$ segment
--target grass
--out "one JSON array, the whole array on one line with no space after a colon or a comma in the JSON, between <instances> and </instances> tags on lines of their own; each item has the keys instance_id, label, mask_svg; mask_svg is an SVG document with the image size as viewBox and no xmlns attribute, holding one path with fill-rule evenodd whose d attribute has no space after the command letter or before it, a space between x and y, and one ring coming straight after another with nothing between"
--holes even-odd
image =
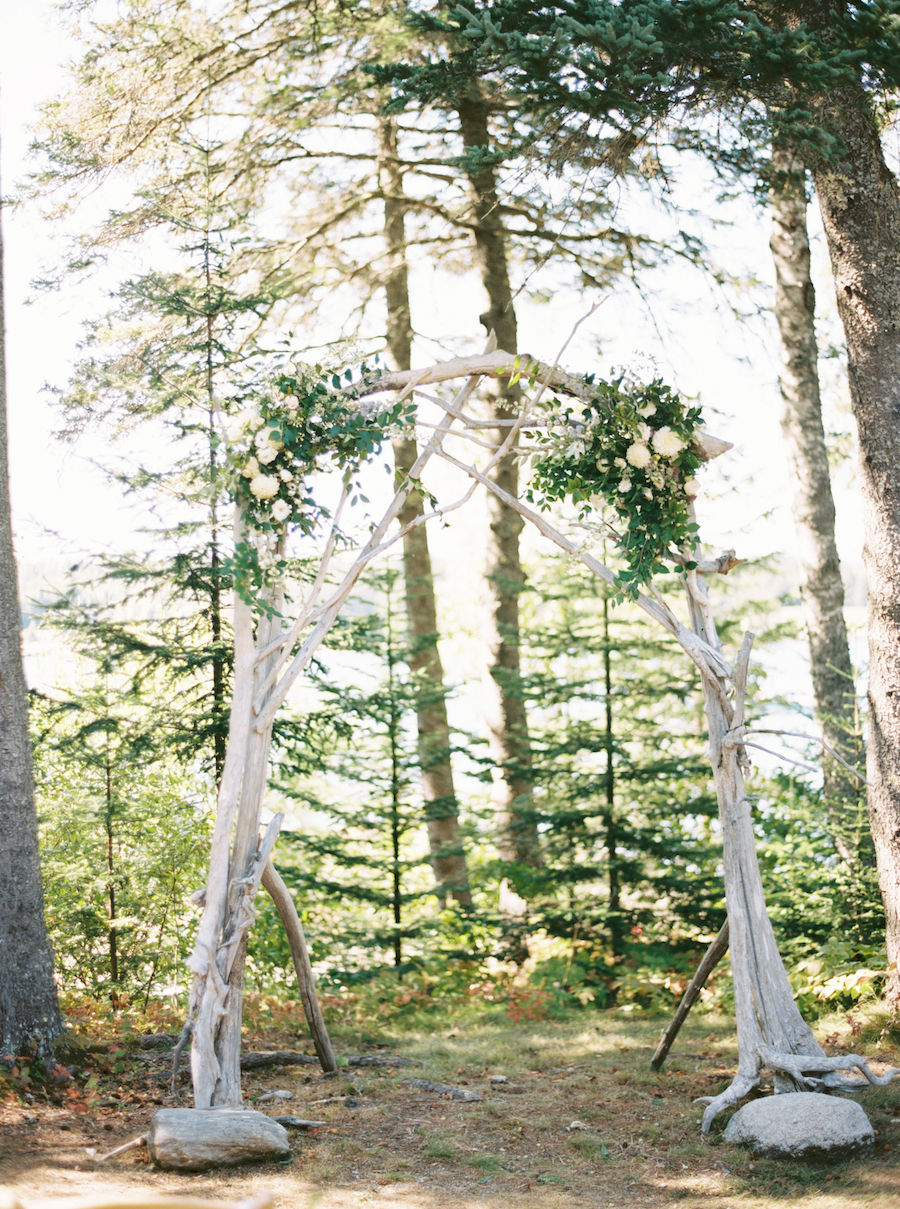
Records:
<instances>
[{"instance_id":1,"label":"grass","mask_svg":"<svg viewBox=\"0 0 900 1209\"><path fill-rule=\"evenodd\" d=\"M326 1081L310 1068L293 1067L252 1072L244 1082L247 1101L277 1087L293 1094L288 1108L277 1102L272 1111L325 1120L325 1128L297 1140L293 1165L195 1177L191 1191L230 1200L269 1188L280 1206L361 1209L375 1198L386 1209L620 1209L624 1205L703 1209L900 1209L900 1085L868 1089L859 1097L879 1134L876 1153L868 1159L825 1166L762 1159L724 1142L719 1125L709 1140L700 1136L698 1096L715 1094L729 1082L738 1061L731 1020L692 1014L662 1072L652 1072L648 1062L666 1019L614 1011L581 1013L564 1020L471 1019L464 1028L443 1019L414 1018L377 1036L378 1053L392 1052L420 1061L417 1067L374 1067ZM165 1102L164 1084L135 1052L129 1070L84 1069L84 1087L94 1078L90 1111L60 1127L60 1103L0 1097L0 1130L10 1133L5 1159L0 1157L0 1184L30 1180L34 1196L67 1192L67 1164L83 1164L86 1146L96 1146L98 1123L109 1148L146 1128L150 1106L129 1103L143 1077L154 1103ZM832 1047L865 1051L877 1062L900 1066L894 1035L873 1024L865 1046L860 1018L824 1020L816 1031ZM111 1179L165 1191L167 1178L130 1154L85 1176L101 1191ZM483 1097L473 1102L452 1101L407 1085L411 1073L418 1078L465 1087ZM296 1048L302 1035L299 1013L290 1029L254 1038L252 1047ZM361 1052L357 1035L335 1038L342 1053Z\"/></svg>"}]
</instances>

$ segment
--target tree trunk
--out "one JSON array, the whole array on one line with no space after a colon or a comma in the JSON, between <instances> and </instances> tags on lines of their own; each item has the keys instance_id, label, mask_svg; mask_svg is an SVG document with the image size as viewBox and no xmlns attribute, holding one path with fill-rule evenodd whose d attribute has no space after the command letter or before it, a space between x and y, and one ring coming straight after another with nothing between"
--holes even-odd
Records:
<instances>
[{"instance_id":1,"label":"tree trunk","mask_svg":"<svg viewBox=\"0 0 900 1209\"><path fill-rule=\"evenodd\" d=\"M408 526L425 512L421 492L410 492L397 520L405 530L402 547L406 606L411 650L408 662L415 682L418 747L430 857L441 903L451 897L464 908L472 905L452 770L450 732L446 706L444 670L438 644L437 608L427 531L423 525ZM408 370L411 366L412 329L408 285L402 172L398 155L396 125L390 118L379 118L379 170L389 267L385 279L388 351L397 369ZM398 486L406 479L419 454L414 436L401 436L391 439Z\"/></svg>"},{"instance_id":2,"label":"tree trunk","mask_svg":"<svg viewBox=\"0 0 900 1209\"><path fill-rule=\"evenodd\" d=\"M9 486L2 229L0 225L0 903L0 1057L26 1055L50 1059L54 1044L62 1029L50 947L46 931L40 869L31 751L28 729L28 701L22 662L18 579L13 546Z\"/></svg>"},{"instance_id":3,"label":"tree trunk","mask_svg":"<svg viewBox=\"0 0 900 1209\"><path fill-rule=\"evenodd\" d=\"M844 591L834 533L835 512L820 401L814 291L810 275L810 255L806 221L805 171L800 161L785 148L775 146L772 153L773 180L770 190L772 225L770 243L776 274L775 312L782 344L781 392L783 403L782 425L794 478L793 517L801 541L802 593L805 614L816 715L826 744L851 765L859 758L851 736L854 728L854 682L843 610ZM851 870L857 865L857 804L861 784L826 751L823 758L826 821L836 850Z\"/></svg>"},{"instance_id":4,"label":"tree trunk","mask_svg":"<svg viewBox=\"0 0 900 1209\"><path fill-rule=\"evenodd\" d=\"M865 561L868 588L869 704L867 747L868 808L886 917L886 939L889 974L886 997L895 1007L900 1006L900 690L900 356L900 192L897 181L886 164L869 99L861 85L837 88L821 101L822 118L840 133L844 152L835 162L813 164L813 174L829 248L840 315L846 337L851 398L858 431L861 482L865 514ZM820 10L804 4L814 22Z\"/></svg>"},{"instance_id":5,"label":"tree trunk","mask_svg":"<svg viewBox=\"0 0 900 1209\"><path fill-rule=\"evenodd\" d=\"M620 957L623 951L623 920L621 906L621 887L618 820L616 816L615 737L613 710L613 694L609 594L605 587L601 587L601 609L603 642L602 653L604 676L604 712L605 728L604 745L606 761L604 784L605 807L601 816L607 852L608 882L608 908L607 921L611 951L614 957Z\"/></svg>"},{"instance_id":6,"label":"tree trunk","mask_svg":"<svg viewBox=\"0 0 900 1209\"><path fill-rule=\"evenodd\" d=\"M188 964L194 974L189 1011L191 1030L191 1063L195 1108L241 1104L240 1055L244 963L248 928L253 919L252 902L270 854L258 844L260 813L267 772L271 725L253 725L253 698L268 669L268 662L258 662L251 607L235 592L234 617L234 682L227 753L219 790L204 908L193 952ZM268 599L272 612L257 625L260 648L268 645L278 628L280 599ZM245 537L241 515L235 522L236 546Z\"/></svg>"},{"instance_id":7,"label":"tree trunk","mask_svg":"<svg viewBox=\"0 0 900 1209\"><path fill-rule=\"evenodd\" d=\"M521 682L519 600L525 582L520 560L519 536L524 525L520 517L491 492L488 497L489 525L487 572L490 597L490 710L488 718L493 769L493 795L499 838L499 853L505 862L540 865L539 836L531 813L532 761L524 697ZM464 148L468 158L466 172L473 196L476 259L488 305L480 320L488 332L494 331L498 346L510 354L518 352L516 316L508 271L506 241L499 211L496 174L489 161L483 158L490 145L487 104L474 87L457 108ZM517 417L522 396L520 387L506 379L486 382L484 393L498 426L491 436L499 444L507 433L502 425ZM519 489L518 461L514 448L491 470L491 480L508 495L517 497Z\"/></svg>"}]
</instances>

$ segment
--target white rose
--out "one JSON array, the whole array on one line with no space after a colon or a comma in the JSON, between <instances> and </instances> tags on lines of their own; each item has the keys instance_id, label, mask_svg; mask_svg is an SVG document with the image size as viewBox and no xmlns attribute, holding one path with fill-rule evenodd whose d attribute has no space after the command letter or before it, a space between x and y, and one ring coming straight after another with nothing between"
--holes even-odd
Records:
<instances>
[{"instance_id":1,"label":"white rose","mask_svg":"<svg viewBox=\"0 0 900 1209\"><path fill-rule=\"evenodd\" d=\"M694 477L687 479L684 483L684 490L686 495L691 498L695 498L699 492L699 485Z\"/></svg>"},{"instance_id":2,"label":"white rose","mask_svg":"<svg viewBox=\"0 0 900 1209\"><path fill-rule=\"evenodd\" d=\"M297 399L290 397L286 397L283 403L285 411L290 415L294 415L297 411L299 405Z\"/></svg>"},{"instance_id":3,"label":"white rose","mask_svg":"<svg viewBox=\"0 0 900 1209\"><path fill-rule=\"evenodd\" d=\"M266 475L259 473L250 481L250 490L253 495L259 499L271 499L277 495L279 488L279 480L273 476Z\"/></svg>"},{"instance_id":4,"label":"white rose","mask_svg":"<svg viewBox=\"0 0 900 1209\"><path fill-rule=\"evenodd\" d=\"M291 515L291 506L284 500L280 498L276 499L272 507L272 515L277 522L283 522Z\"/></svg>"},{"instance_id":5,"label":"white rose","mask_svg":"<svg viewBox=\"0 0 900 1209\"><path fill-rule=\"evenodd\" d=\"M624 478L618 483L618 491L623 494L631 490L632 484L630 479Z\"/></svg>"},{"instance_id":6,"label":"white rose","mask_svg":"<svg viewBox=\"0 0 900 1209\"><path fill-rule=\"evenodd\" d=\"M240 439L245 429L245 425L241 415L227 417L224 427L226 437L229 442L235 442Z\"/></svg>"},{"instance_id":7,"label":"white rose","mask_svg":"<svg viewBox=\"0 0 900 1209\"><path fill-rule=\"evenodd\" d=\"M273 445L276 449L282 447L282 442L275 435L278 430L269 426L264 426L255 435L254 442L257 447L261 448L268 445Z\"/></svg>"},{"instance_id":8,"label":"white rose","mask_svg":"<svg viewBox=\"0 0 900 1209\"><path fill-rule=\"evenodd\" d=\"M250 457L241 472L244 477L252 479L259 474L259 465L256 457Z\"/></svg>"},{"instance_id":9,"label":"white rose","mask_svg":"<svg viewBox=\"0 0 900 1209\"><path fill-rule=\"evenodd\" d=\"M260 463L266 466L276 459L279 453L279 447L273 444L262 444L257 451L257 456Z\"/></svg>"},{"instance_id":10,"label":"white rose","mask_svg":"<svg viewBox=\"0 0 900 1209\"><path fill-rule=\"evenodd\" d=\"M641 442L635 442L630 446L626 452L626 460L629 464L638 469L643 469L649 465L652 456L647 446Z\"/></svg>"},{"instance_id":11,"label":"white rose","mask_svg":"<svg viewBox=\"0 0 900 1209\"><path fill-rule=\"evenodd\" d=\"M289 483L293 481L294 476L289 470L285 469L281 469L279 473L280 479L285 483Z\"/></svg>"},{"instance_id":12,"label":"white rose","mask_svg":"<svg viewBox=\"0 0 900 1209\"><path fill-rule=\"evenodd\" d=\"M245 431L259 422L259 415L253 408L246 408L226 420L226 434L229 440L237 440Z\"/></svg>"},{"instance_id":13,"label":"white rose","mask_svg":"<svg viewBox=\"0 0 900 1209\"><path fill-rule=\"evenodd\" d=\"M655 432L651 440L652 445L663 457L672 458L684 447L684 441L668 427L662 427Z\"/></svg>"}]
</instances>

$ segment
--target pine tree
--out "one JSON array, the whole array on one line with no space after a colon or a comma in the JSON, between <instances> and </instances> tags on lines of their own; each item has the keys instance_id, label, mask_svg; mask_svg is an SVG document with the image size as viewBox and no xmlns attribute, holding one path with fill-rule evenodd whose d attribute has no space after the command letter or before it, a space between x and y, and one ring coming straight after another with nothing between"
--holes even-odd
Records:
<instances>
[{"instance_id":1,"label":"pine tree","mask_svg":"<svg viewBox=\"0 0 900 1209\"><path fill-rule=\"evenodd\" d=\"M62 402L67 432L74 437L89 426L105 424L115 440L133 442L138 432L146 453L143 465L124 464L109 470L126 492L144 498L149 512L161 519L152 539L163 554L106 556L86 564L71 597L74 608L55 610L54 619L76 633L95 632L113 662L129 663L133 678L152 680L163 668L174 686L166 725L170 744L185 763L198 758L218 782L224 761L231 673L230 623L226 603L231 583L225 474L225 416L238 410L259 358L259 330L280 304L284 280L271 276L267 250L247 238L245 209L223 196L222 166L213 147L192 148L201 193L183 196L176 211L159 198L156 220L177 246L172 251L181 264L167 272L151 271L122 284L116 310L90 325L85 346L89 354L78 366ZM109 600L108 607L78 607L97 598Z\"/></svg>"},{"instance_id":2,"label":"pine tree","mask_svg":"<svg viewBox=\"0 0 900 1209\"><path fill-rule=\"evenodd\" d=\"M80 675L85 687L38 700L36 775L41 812L45 891L51 907L52 935L67 992L106 997L117 1011L140 999L144 1004L165 985L180 983L196 915L189 896L201 886L208 839L211 783L180 768L168 742L165 681L158 676L151 686L144 675L130 679L127 664L104 648L102 631L88 629L89 641L99 645L81 651Z\"/></svg>"},{"instance_id":3,"label":"pine tree","mask_svg":"<svg viewBox=\"0 0 900 1209\"><path fill-rule=\"evenodd\" d=\"M536 579L537 613L526 629L526 684L535 719L535 816L546 854L546 866L534 875L537 915L551 931L594 946L621 962L634 935L661 945L678 944L721 925L721 891L716 867L720 858L714 825L715 807L694 733L698 708L693 681L665 643L646 633L626 607L613 607L610 590L576 567Z\"/></svg>"},{"instance_id":4,"label":"pine tree","mask_svg":"<svg viewBox=\"0 0 900 1209\"><path fill-rule=\"evenodd\" d=\"M900 635L894 602L900 593L900 488L893 470L898 460L896 415L900 354L895 318L900 288L900 187L884 156L877 119L876 89L894 90L900 82L896 0L786 4L736 0L711 5L705 0L580 0L575 4L521 3L517 0L468 1L437 12L410 14L416 28L465 43L461 55L443 54L391 73L409 94L422 101L453 96L460 80L475 68L515 103L523 124L521 145L542 146L548 155L563 155L574 123L608 164L629 159L653 139L660 122L675 112L700 115L688 144L704 148L765 179L757 152L770 138L787 143L811 171L824 224L848 354L851 399L858 429L866 519L866 559L869 595L868 805L886 917L890 1003L900 1002L900 847L895 840L900 822L900 706L892 687L900 678ZM735 136L728 142L709 134L701 119L712 105Z\"/></svg>"},{"instance_id":5,"label":"pine tree","mask_svg":"<svg viewBox=\"0 0 900 1209\"><path fill-rule=\"evenodd\" d=\"M427 847L420 842L422 813L416 775L418 762L415 723L416 706L423 687L411 675L411 653L406 640L397 569L388 569L370 577L364 594L356 598L311 680L319 698L315 712L321 728L330 719L331 736L319 746L315 767L303 778L292 777L293 754L281 752L278 780L281 789L313 821L303 832L282 832L293 855L291 881L311 910L327 915L329 904L341 913L340 948L366 954L368 970L379 953L390 953L395 968L402 971L407 958L422 949L414 940L421 929L428 885L424 875ZM411 939L416 947L406 954L405 940ZM336 956L330 951L328 961L333 968Z\"/></svg>"}]
</instances>

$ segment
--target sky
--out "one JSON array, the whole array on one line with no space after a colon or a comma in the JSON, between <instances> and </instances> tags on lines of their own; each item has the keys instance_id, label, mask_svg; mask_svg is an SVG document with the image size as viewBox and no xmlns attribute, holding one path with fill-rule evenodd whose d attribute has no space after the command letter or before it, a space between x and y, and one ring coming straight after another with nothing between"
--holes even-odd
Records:
<instances>
[{"instance_id":1,"label":"sky","mask_svg":"<svg viewBox=\"0 0 900 1209\"><path fill-rule=\"evenodd\" d=\"M53 395L45 387L63 387L76 359L81 323L107 306L102 283L38 295L29 283L60 256L59 235L28 201L4 215L12 490L18 557L26 593L62 588L62 568L91 551L122 549L139 543L140 514L123 504L93 462L105 452L98 436L71 446L57 442ZM736 446L706 477L706 489L699 505L705 534L716 547L734 546L746 558L772 553L793 557L795 545L789 511L790 475L781 449L777 384L777 344L773 324L762 319L737 324L713 289L681 283L673 269L672 292L678 303L655 332L636 302L606 301L583 323L577 339L563 359L568 368L583 370L592 345L599 342L607 362L625 364L648 359L683 392L698 395L709 416L707 427ZM6 6L0 54L0 150L4 191L8 195L29 171L28 144L37 104L64 84L63 64L73 51L47 0ZM735 226L716 236L720 253L734 271L751 271L764 280L771 275L764 216L746 205L735 212ZM542 360L552 361L574 322L585 314L588 303L571 296L546 309L522 308L522 347ZM846 573L857 578L862 540L859 507L848 466L837 475L839 542ZM827 325L833 305L821 237L815 247L819 297ZM459 309L462 297L437 284L431 291L435 332L448 321L440 305ZM446 537L446 558L454 560L465 546L465 523ZM840 385L830 392L832 419L842 424ZM480 351L482 339L473 306L473 351Z\"/></svg>"},{"instance_id":2,"label":"sky","mask_svg":"<svg viewBox=\"0 0 900 1209\"><path fill-rule=\"evenodd\" d=\"M5 210L4 233L11 483L18 557L23 580L33 586L32 567L68 562L95 541L113 542L128 530L122 507L113 507L101 473L90 464L98 451L87 445L75 451L53 438L58 425L49 386L63 386L74 361L90 290L79 294L36 292L31 284L59 255L58 236L31 202ZM28 150L38 105L60 87L71 46L47 0L5 6L0 51L0 152L4 196L9 197L32 168Z\"/></svg>"}]
</instances>

